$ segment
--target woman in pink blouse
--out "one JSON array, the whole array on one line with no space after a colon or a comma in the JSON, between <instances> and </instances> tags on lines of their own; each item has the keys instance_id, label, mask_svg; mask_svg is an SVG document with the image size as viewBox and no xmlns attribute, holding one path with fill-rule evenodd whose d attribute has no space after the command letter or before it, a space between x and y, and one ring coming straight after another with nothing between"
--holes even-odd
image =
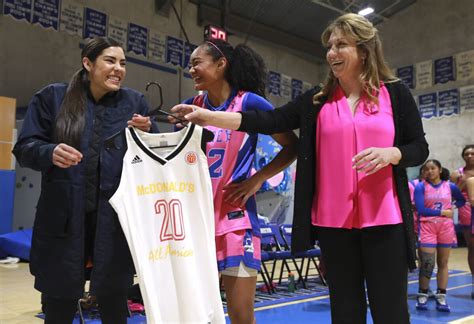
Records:
<instances>
[{"instance_id":1,"label":"woman in pink blouse","mask_svg":"<svg viewBox=\"0 0 474 324\"><path fill-rule=\"evenodd\" d=\"M405 168L423 163L429 152L418 110L410 92L393 74L385 62L377 29L364 17L354 14L345 14L330 24L322 34L322 43L327 49L326 59L330 67L329 75L323 87L315 87L283 106L271 112L254 112L230 113L212 112L187 105L176 105L172 111L200 125L212 125L241 131L271 134L290 129L300 129L296 175L292 240L292 252L299 252L312 246L318 237L326 266L330 294L332 323L365 323L367 314L366 287L373 323L396 324L410 323L407 301L407 270L416 268L413 218Z\"/></svg>"}]
</instances>

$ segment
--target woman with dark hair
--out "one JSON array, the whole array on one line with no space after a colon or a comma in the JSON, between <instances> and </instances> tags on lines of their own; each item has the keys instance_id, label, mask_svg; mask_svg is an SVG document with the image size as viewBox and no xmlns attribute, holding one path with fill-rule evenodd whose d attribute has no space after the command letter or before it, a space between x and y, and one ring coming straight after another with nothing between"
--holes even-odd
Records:
<instances>
[{"instance_id":1,"label":"woman with dark hair","mask_svg":"<svg viewBox=\"0 0 474 324\"><path fill-rule=\"evenodd\" d=\"M456 184L461 190L464 196L468 202L463 207L459 209L459 222L468 250L468 264L471 272L472 280L472 285L471 298L474 299L474 240L471 235L472 219L472 210L469 202L467 189L466 186L466 180L474 176L474 144L469 144L464 147L461 154L462 158L465 162L465 166L458 169L451 174L451 181Z\"/></svg>"},{"instance_id":2,"label":"woman with dark hair","mask_svg":"<svg viewBox=\"0 0 474 324\"><path fill-rule=\"evenodd\" d=\"M149 132L152 124L149 117L142 117L148 113L148 106L143 95L136 91L121 86L126 74L124 51L116 41L105 38L93 38L86 43L81 54L81 69L74 74L69 84L56 83L47 86L35 94L29 105L20 135L13 151L20 165L42 172L42 185L35 218L30 259L30 269L35 278L35 287L45 295L45 323L72 323L75 314L78 300L83 296L86 266L93 265L90 277L90 293L97 297L102 323L127 323L127 289L133 282L134 269L128 246L116 215L108 201L118 186L125 149L119 139L107 148L103 140L130 125Z\"/></svg>"},{"instance_id":3,"label":"woman with dark hair","mask_svg":"<svg viewBox=\"0 0 474 324\"><path fill-rule=\"evenodd\" d=\"M326 266L330 294L332 323L365 323L367 314L366 287L372 316L375 323L409 323L407 296L407 268L416 269L415 256L416 241L413 229L413 218L405 168L421 164L429 154L417 106L410 92L404 84L395 78L385 62L377 29L364 17L354 14L346 14L339 17L326 28L321 38L327 50L326 58L330 68L325 86L312 89L280 108L272 111L255 110L237 113L213 112L188 105L174 106L172 111L192 122L248 132L271 134L299 128L298 156L295 187L292 249L294 253L311 248L317 235Z\"/></svg>"},{"instance_id":4,"label":"woman with dark hair","mask_svg":"<svg viewBox=\"0 0 474 324\"><path fill-rule=\"evenodd\" d=\"M260 269L260 232L256 209L255 194L266 179L271 177L285 168L294 160L296 153L293 147L297 139L291 131L272 136L283 148L270 163L253 175L251 173L257 142L257 133L235 132L215 127L208 127L214 134L214 139L207 144L206 152L213 189L214 199L216 242L216 248L219 272L222 276L226 294L228 312L232 323L255 323L253 308L257 274ZM243 111L257 111L273 110L272 106L264 97L266 75L263 58L246 45L237 45L234 49L229 43L219 40L205 42L195 49L191 56L190 72L195 84L195 89L207 92L184 101L196 105L210 111L232 112Z\"/></svg>"},{"instance_id":5,"label":"woman with dark hair","mask_svg":"<svg viewBox=\"0 0 474 324\"><path fill-rule=\"evenodd\" d=\"M448 282L448 265L450 250L453 247L457 246L457 243L453 220L453 200L458 208L464 205L465 200L461 192L458 187L447 179L441 177L443 168L438 160L430 159L421 166L426 178L418 183L415 188L414 195L415 203L419 218L419 246L420 256L419 283L419 292L417 296L416 308L420 310L427 310L429 282L436 263L438 267L437 276L437 282L438 288L435 295L436 303L436 310L444 312L449 312L450 308L447 302L446 295L446 290Z\"/></svg>"}]
</instances>

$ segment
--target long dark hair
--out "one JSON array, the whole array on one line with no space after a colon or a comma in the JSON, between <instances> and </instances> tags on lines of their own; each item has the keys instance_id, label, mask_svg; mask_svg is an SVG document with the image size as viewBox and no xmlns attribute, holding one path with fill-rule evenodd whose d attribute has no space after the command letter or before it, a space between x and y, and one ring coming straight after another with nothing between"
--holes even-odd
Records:
<instances>
[{"instance_id":1,"label":"long dark hair","mask_svg":"<svg viewBox=\"0 0 474 324\"><path fill-rule=\"evenodd\" d=\"M241 90L253 92L265 98L266 72L266 67L263 58L255 51L246 45L240 44L233 48L228 42L221 40L212 40L203 42L200 46L206 48L206 53L210 55L215 62L223 56L228 61L229 65L225 73L225 78L231 87Z\"/></svg>"},{"instance_id":2,"label":"long dark hair","mask_svg":"<svg viewBox=\"0 0 474 324\"><path fill-rule=\"evenodd\" d=\"M72 76L70 81L59 112L56 121L54 137L56 143L65 143L78 149L80 149L82 135L85 124L85 117L87 94L87 89L89 85L87 71L84 66ZM81 61L86 56L91 62L95 62L96 58L101 54L104 49L111 47L122 47L119 43L113 39L102 37L96 37L87 42L81 52Z\"/></svg>"}]
</instances>

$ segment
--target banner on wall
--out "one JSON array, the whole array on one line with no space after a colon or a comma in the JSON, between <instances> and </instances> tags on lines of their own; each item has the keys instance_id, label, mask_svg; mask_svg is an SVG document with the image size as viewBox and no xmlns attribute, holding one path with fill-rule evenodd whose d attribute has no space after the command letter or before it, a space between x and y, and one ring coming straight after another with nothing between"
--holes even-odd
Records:
<instances>
[{"instance_id":1,"label":"banner on wall","mask_svg":"<svg viewBox=\"0 0 474 324\"><path fill-rule=\"evenodd\" d=\"M149 58L160 62L165 63L166 61L166 36L163 34L153 30L149 30L148 52Z\"/></svg>"},{"instance_id":2,"label":"banner on wall","mask_svg":"<svg viewBox=\"0 0 474 324\"><path fill-rule=\"evenodd\" d=\"M291 83L291 77L287 75L283 74L281 74L280 94L280 96L286 99L290 99L291 97L292 90Z\"/></svg>"},{"instance_id":3,"label":"banner on wall","mask_svg":"<svg viewBox=\"0 0 474 324\"><path fill-rule=\"evenodd\" d=\"M438 94L438 117L445 116L449 116L459 114L459 93L458 89L449 89L451 90L439 91Z\"/></svg>"},{"instance_id":4,"label":"banner on wall","mask_svg":"<svg viewBox=\"0 0 474 324\"><path fill-rule=\"evenodd\" d=\"M470 85L472 86L461 87L459 90L460 94L460 99L461 113L468 112L474 112L474 85Z\"/></svg>"},{"instance_id":5,"label":"banner on wall","mask_svg":"<svg viewBox=\"0 0 474 324\"><path fill-rule=\"evenodd\" d=\"M129 22L128 32L127 51L135 53L135 54L147 57L148 28L143 27Z\"/></svg>"},{"instance_id":6,"label":"banner on wall","mask_svg":"<svg viewBox=\"0 0 474 324\"><path fill-rule=\"evenodd\" d=\"M460 53L456 55L456 64L457 80L465 81L469 80L474 79L474 50L470 50L472 51L468 51Z\"/></svg>"},{"instance_id":7,"label":"banner on wall","mask_svg":"<svg viewBox=\"0 0 474 324\"><path fill-rule=\"evenodd\" d=\"M64 32L82 37L83 33L83 15L84 11L83 7L72 2L68 1L62 0L61 4L60 25L59 31Z\"/></svg>"},{"instance_id":8,"label":"banner on wall","mask_svg":"<svg viewBox=\"0 0 474 324\"><path fill-rule=\"evenodd\" d=\"M303 93L304 93L309 90L313 87L311 83L303 81Z\"/></svg>"},{"instance_id":9,"label":"banner on wall","mask_svg":"<svg viewBox=\"0 0 474 324\"><path fill-rule=\"evenodd\" d=\"M455 80L454 61L452 55L451 57L447 57L435 60L434 63L435 84L444 83Z\"/></svg>"},{"instance_id":10,"label":"banner on wall","mask_svg":"<svg viewBox=\"0 0 474 324\"><path fill-rule=\"evenodd\" d=\"M166 62L178 66L182 66L183 62L183 56L184 44L183 40L169 36L167 36L166 47Z\"/></svg>"},{"instance_id":11,"label":"banner on wall","mask_svg":"<svg viewBox=\"0 0 474 324\"><path fill-rule=\"evenodd\" d=\"M185 42L184 56L183 67L184 69L188 69L189 68L190 60L191 55L195 48L196 50L197 46L197 45L190 43Z\"/></svg>"},{"instance_id":12,"label":"banner on wall","mask_svg":"<svg viewBox=\"0 0 474 324\"><path fill-rule=\"evenodd\" d=\"M51 28L57 31L59 30L59 10L60 5L59 0L35 0L33 7L33 14L32 23L37 24L45 28Z\"/></svg>"},{"instance_id":13,"label":"banner on wall","mask_svg":"<svg viewBox=\"0 0 474 324\"><path fill-rule=\"evenodd\" d=\"M18 20L25 20L31 23L32 9L32 4L33 0L3 0L3 15L8 15Z\"/></svg>"},{"instance_id":14,"label":"banner on wall","mask_svg":"<svg viewBox=\"0 0 474 324\"><path fill-rule=\"evenodd\" d=\"M292 93L291 98L293 99L302 94L303 90L303 82L300 80L296 79L292 79Z\"/></svg>"},{"instance_id":15,"label":"banner on wall","mask_svg":"<svg viewBox=\"0 0 474 324\"><path fill-rule=\"evenodd\" d=\"M107 20L107 14L86 7L84 17L84 28L83 37L84 39L96 37L102 37L106 36Z\"/></svg>"},{"instance_id":16,"label":"banner on wall","mask_svg":"<svg viewBox=\"0 0 474 324\"><path fill-rule=\"evenodd\" d=\"M422 62L416 64L416 89L423 89L431 87L433 84L433 70L432 68L433 64L431 60Z\"/></svg>"},{"instance_id":17,"label":"banner on wall","mask_svg":"<svg viewBox=\"0 0 474 324\"><path fill-rule=\"evenodd\" d=\"M268 76L268 93L276 96L280 96L280 91L281 77L280 73L275 72L273 71L269 71Z\"/></svg>"},{"instance_id":18,"label":"banner on wall","mask_svg":"<svg viewBox=\"0 0 474 324\"><path fill-rule=\"evenodd\" d=\"M397 69L397 75L410 89L414 89L415 84L414 75L414 67L415 66L412 65L403 67Z\"/></svg>"},{"instance_id":19,"label":"banner on wall","mask_svg":"<svg viewBox=\"0 0 474 324\"><path fill-rule=\"evenodd\" d=\"M435 91L434 93L430 93L422 95L419 95L418 100L418 104L420 112L421 117L427 119L438 116L437 115L437 94Z\"/></svg>"},{"instance_id":20,"label":"banner on wall","mask_svg":"<svg viewBox=\"0 0 474 324\"><path fill-rule=\"evenodd\" d=\"M107 35L108 37L113 39L120 43L124 48L126 43L127 45L128 33L128 27L127 22L119 18L111 16L109 16L108 22Z\"/></svg>"}]
</instances>

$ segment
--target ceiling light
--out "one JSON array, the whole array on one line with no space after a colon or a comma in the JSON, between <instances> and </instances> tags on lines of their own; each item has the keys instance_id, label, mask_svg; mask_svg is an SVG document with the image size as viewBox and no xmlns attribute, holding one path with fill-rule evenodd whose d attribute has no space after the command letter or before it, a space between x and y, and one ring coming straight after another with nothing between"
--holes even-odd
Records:
<instances>
[{"instance_id":1,"label":"ceiling light","mask_svg":"<svg viewBox=\"0 0 474 324\"><path fill-rule=\"evenodd\" d=\"M368 8L365 8L359 11L358 14L362 16L365 16L374 12L374 9L370 7L366 7Z\"/></svg>"}]
</instances>

